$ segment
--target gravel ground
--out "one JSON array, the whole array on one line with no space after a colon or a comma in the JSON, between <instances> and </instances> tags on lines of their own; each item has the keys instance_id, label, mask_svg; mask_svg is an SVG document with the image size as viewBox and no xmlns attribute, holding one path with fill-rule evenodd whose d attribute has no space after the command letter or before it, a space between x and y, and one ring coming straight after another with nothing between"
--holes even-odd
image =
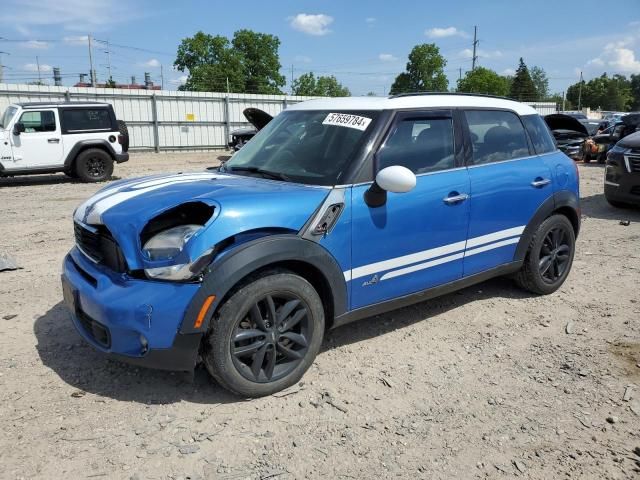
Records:
<instances>
[{"instance_id":1,"label":"gravel ground","mask_svg":"<svg viewBox=\"0 0 640 480\"><path fill-rule=\"evenodd\" d=\"M83 343L72 327L61 301L60 262L73 243L71 217L74 207L102 186L78 183L59 175L0 179L0 252L12 253L23 269L0 273L0 478L236 479L341 478L638 478L640 474L640 212L609 208L602 195L602 168L598 165L581 165L583 228L572 273L558 293L544 297L531 296L515 288L508 279L496 279L441 298L359 322L328 333L323 350L301 384L285 394L245 402L224 392L199 368L193 376L140 369L106 360ZM114 174L123 178L158 172L200 170L215 163L219 152L170 154L134 154L129 163L117 166Z\"/></svg>"}]
</instances>

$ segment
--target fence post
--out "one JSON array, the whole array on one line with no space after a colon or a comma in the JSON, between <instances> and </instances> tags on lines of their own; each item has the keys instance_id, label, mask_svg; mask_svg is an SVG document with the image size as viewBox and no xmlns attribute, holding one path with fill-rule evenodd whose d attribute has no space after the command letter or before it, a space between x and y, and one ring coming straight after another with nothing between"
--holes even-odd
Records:
<instances>
[{"instance_id":1,"label":"fence post","mask_svg":"<svg viewBox=\"0 0 640 480\"><path fill-rule=\"evenodd\" d=\"M282 104L283 102L283 110L286 110L288 106L286 95L283 99Z\"/></svg>"},{"instance_id":2,"label":"fence post","mask_svg":"<svg viewBox=\"0 0 640 480\"><path fill-rule=\"evenodd\" d=\"M225 134L224 147L226 148L230 140L230 118L229 97L228 95L224 97L224 116L225 130Z\"/></svg>"},{"instance_id":3,"label":"fence post","mask_svg":"<svg viewBox=\"0 0 640 480\"><path fill-rule=\"evenodd\" d=\"M66 90L64 94L65 100L66 102L70 102L71 101L70 94L69 90Z\"/></svg>"},{"instance_id":4,"label":"fence post","mask_svg":"<svg viewBox=\"0 0 640 480\"><path fill-rule=\"evenodd\" d=\"M160 150L159 139L158 123L157 104L157 99L155 94L152 94L151 98L152 102L152 118L153 124L154 146L154 151L158 154Z\"/></svg>"}]
</instances>

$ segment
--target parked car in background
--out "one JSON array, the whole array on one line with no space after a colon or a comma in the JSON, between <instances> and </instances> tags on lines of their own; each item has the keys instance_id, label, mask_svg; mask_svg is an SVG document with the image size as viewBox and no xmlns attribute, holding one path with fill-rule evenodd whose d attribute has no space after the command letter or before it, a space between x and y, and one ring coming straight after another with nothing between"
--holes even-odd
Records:
<instances>
[{"instance_id":1,"label":"parked car in background","mask_svg":"<svg viewBox=\"0 0 640 480\"><path fill-rule=\"evenodd\" d=\"M63 172L69 176L88 182L104 181L112 175L115 163L125 162L129 159L128 148L129 144L128 129L123 121L117 120L112 105L105 103L83 102L67 102L63 103L23 103L9 105L0 119L0 177L31 174Z\"/></svg>"},{"instance_id":2,"label":"parked car in background","mask_svg":"<svg viewBox=\"0 0 640 480\"><path fill-rule=\"evenodd\" d=\"M592 141L598 146L598 163L605 163L607 154L616 144L616 143L640 129L640 113L630 113L622 116L620 121L616 122L606 129L603 132L592 137Z\"/></svg>"},{"instance_id":3,"label":"parked car in background","mask_svg":"<svg viewBox=\"0 0 640 480\"><path fill-rule=\"evenodd\" d=\"M579 120L573 116L562 113L546 115L544 119L555 139L558 149L574 160L579 161L584 159L585 155L585 143L589 136L589 132L584 124Z\"/></svg>"},{"instance_id":4,"label":"parked car in background","mask_svg":"<svg viewBox=\"0 0 640 480\"><path fill-rule=\"evenodd\" d=\"M513 275L519 286L536 294L551 294L562 285L570 272L580 225L578 172L574 162L558 151L545 123L531 106L495 97L448 94L418 94L378 98L373 97L321 99L295 104L281 113L215 172L164 175L119 182L100 191L77 208L73 217L76 243L63 262L62 291L74 325L84 340L107 355L143 366L174 370L192 370L199 358L220 385L246 398L269 395L297 383L319 353L326 329L442 295L497 276ZM364 322L360 329L374 328Z\"/></svg>"},{"instance_id":5,"label":"parked car in background","mask_svg":"<svg viewBox=\"0 0 640 480\"><path fill-rule=\"evenodd\" d=\"M243 111L243 114L249 123L250 122L254 127L247 127L235 130L230 133L231 137L231 141L229 143L229 147L235 151L239 150L250 140L254 137L256 133L266 126L271 121L273 117L269 114L257 108L248 108Z\"/></svg>"},{"instance_id":6,"label":"parked car in background","mask_svg":"<svg viewBox=\"0 0 640 480\"><path fill-rule=\"evenodd\" d=\"M640 206L640 131L629 135L620 140L608 153L606 161L604 184L605 199L613 206L618 207L626 207L632 205Z\"/></svg>"}]
</instances>

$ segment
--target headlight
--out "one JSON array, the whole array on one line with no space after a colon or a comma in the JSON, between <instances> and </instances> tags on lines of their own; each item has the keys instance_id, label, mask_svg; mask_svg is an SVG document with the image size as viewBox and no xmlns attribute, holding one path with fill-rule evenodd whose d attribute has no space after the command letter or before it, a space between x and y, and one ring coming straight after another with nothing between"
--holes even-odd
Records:
<instances>
[{"instance_id":1,"label":"headlight","mask_svg":"<svg viewBox=\"0 0 640 480\"><path fill-rule=\"evenodd\" d=\"M183 225L174 227L159 233L146 242L142 250L150 260L169 260L181 253L185 245L188 241L196 232L203 227L200 225ZM153 279L174 280L185 280L192 277L193 273L190 269L191 263L156 268L146 269L145 273L148 277Z\"/></svg>"}]
</instances>

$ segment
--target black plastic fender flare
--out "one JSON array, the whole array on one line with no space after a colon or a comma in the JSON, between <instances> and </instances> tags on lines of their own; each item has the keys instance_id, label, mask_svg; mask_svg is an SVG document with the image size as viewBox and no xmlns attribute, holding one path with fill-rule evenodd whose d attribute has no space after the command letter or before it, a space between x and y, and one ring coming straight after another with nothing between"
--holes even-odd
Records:
<instances>
[{"instance_id":1,"label":"black plastic fender flare","mask_svg":"<svg viewBox=\"0 0 640 480\"><path fill-rule=\"evenodd\" d=\"M116 156L115 150L111 144L106 140L102 139L88 139L86 140L82 140L77 142L69 152L66 157L64 163L65 168L69 168L72 164L79 153L83 150L87 148L96 147L106 149L110 156L115 160Z\"/></svg>"},{"instance_id":2,"label":"black plastic fender flare","mask_svg":"<svg viewBox=\"0 0 640 480\"><path fill-rule=\"evenodd\" d=\"M207 331L212 317L231 289L243 279L252 273L265 267L284 262L297 262L308 265L321 274L328 285L333 304L334 317L347 312L347 287L343 272L334 257L325 249L317 243L305 239L295 234L278 234L264 237L248 242L223 255L219 260L214 260L208 269L199 289L188 307L179 332L185 334ZM215 299L208 308L205 319L199 329L194 327L197 317L207 298L215 294ZM333 319L327 319L328 323Z\"/></svg>"},{"instance_id":3,"label":"black plastic fender flare","mask_svg":"<svg viewBox=\"0 0 640 480\"><path fill-rule=\"evenodd\" d=\"M570 208L575 214L575 219L570 219L571 223L576 227L575 233L577 238L580 227L580 210L578 198L574 192L566 190L556 192L546 200L538 209L528 223L519 241L514 257L514 261L523 262L532 238L535 233L542 222L556 211L563 208Z\"/></svg>"}]
</instances>

